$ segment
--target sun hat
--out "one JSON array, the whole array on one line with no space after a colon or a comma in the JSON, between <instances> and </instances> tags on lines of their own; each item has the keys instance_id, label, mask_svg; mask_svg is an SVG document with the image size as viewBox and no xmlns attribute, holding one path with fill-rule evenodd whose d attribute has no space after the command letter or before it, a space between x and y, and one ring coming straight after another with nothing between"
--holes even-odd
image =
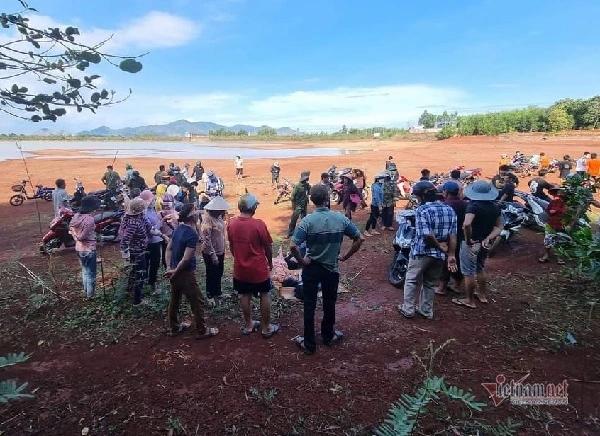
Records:
<instances>
[{"instance_id":1,"label":"sun hat","mask_svg":"<svg viewBox=\"0 0 600 436\"><path fill-rule=\"evenodd\" d=\"M280 164L279 166L279 162L275 161L277 162L274 162L273 166L279 168Z\"/></svg>"},{"instance_id":2,"label":"sun hat","mask_svg":"<svg viewBox=\"0 0 600 436\"><path fill-rule=\"evenodd\" d=\"M387 171L383 171L375 176L375 180L382 179L389 177L390 177L390 175Z\"/></svg>"},{"instance_id":3,"label":"sun hat","mask_svg":"<svg viewBox=\"0 0 600 436\"><path fill-rule=\"evenodd\" d=\"M138 215L144 213L147 207L147 203L141 198L140 197L136 197L129 202L127 213L129 215Z\"/></svg>"},{"instance_id":4,"label":"sun hat","mask_svg":"<svg viewBox=\"0 0 600 436\"><path fill-rule=\"evenodd\" d=\"M445 191L452 194L458 194L460 190L460 186L456 182L452 181L446 181L442 186L442 191Z\"/></svg>"},{"instance_id":5,"label":"sun hat","mask_svg":"<svg viewBox=\"0 0 600 436\"><path fill-rule=\"evenodd\" d=\"M92 212L100 208L101 204L100 200L95 196L91 195L86 195L88 196L83 197L81 201L80 213L84 214Z\"/></svg>"},{"instance_id":6,"label":"sun hat","mask_svg":"<svg viewBox=\"0 0 600 436\"><path fill-rule=\"evenodd\" d=\"M139 198L143 199L147 204L149 204L153 201L155 197L153 193L150 190L146 189L140 193Z\"/></svg>"},{"instance_id":7,"label":"sun hat","mask_svg":"<svg viewBox=\"0 0 600 436\"><path fill-rule=\"evenodd\" d=\"M498 196L498 190L489 182L482 180L477 180L466 187L464 194L468 199L475 200L488 201L495 200Z\"/></svg>"},{"instance_id":8,"label":"sun hat","mask_svg":"<svg viewBox=\"0 0 600 436\"><path fill-rule=\"evenodd\" d=\"M215 197L207 204L204 207L205 210L224 211L228 210L229 209L229 205L223 198L223 197L218 196L216 197Z\"/></svg>"},{"instance_id":9,"label":"sun hat","mask_svg":"<svg viewBox=\"0 0 600 436\"><path fill-rule=\"evenodd\" d=\"M174 197L178 194L179 194L180 190L179 186L175 185L169 185L166 192Z\"/></svg>"},{"instance_id":10,"label":"sun hat","mask_svg":"<svg viewBox=\"0 0 600 436\"><path fill-rule=\"evenodd\" d=\"M310 171L303 171L300 176L300 180L301 182L306 181L308 181L310 177Z\"/></svg>"},{"instance_id":11,"label":"sun hat","mask_svg":"<svg viewBox=\"0 0 600 436\"><path fill-rule=\"evenodd\" d=\"M238 209L243 210L251 210L256 209L256 207L260 204L258 200L253 194L248 193L242 196L241 196L238 202Z\"/></svg>"}]
</instances>

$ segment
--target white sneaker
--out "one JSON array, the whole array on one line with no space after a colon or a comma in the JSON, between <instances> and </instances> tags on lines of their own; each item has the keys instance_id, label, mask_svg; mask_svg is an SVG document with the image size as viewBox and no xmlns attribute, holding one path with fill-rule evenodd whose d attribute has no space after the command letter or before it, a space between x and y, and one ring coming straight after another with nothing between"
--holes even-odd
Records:
<instances>
[{"instance_id":1,"label":"white sneaker","mask_svg":"<svg viewBox=\"0 0 600 436\"><path fill-rule=\"evenodd\" d=\"M381 233L375 230L372 230L371 233L372 237L374 235L380 235Z\"/></svg>"},{"instance_id":2,"label":"white sneaker","mask_svg":"<svg viewBox=\"0 0 600 436\"><path fill-rule=\"evenodd\" d=\"M364 231L363 235L366 237L370 237L372 236L368 231Z\"/></svg>"}]
</instances>

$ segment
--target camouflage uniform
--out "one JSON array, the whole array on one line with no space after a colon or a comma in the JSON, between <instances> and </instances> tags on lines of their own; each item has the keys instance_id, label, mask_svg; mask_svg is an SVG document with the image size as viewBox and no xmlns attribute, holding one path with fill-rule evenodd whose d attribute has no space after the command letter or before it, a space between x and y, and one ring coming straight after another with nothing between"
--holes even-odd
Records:
<instances>
[{"instance_id":1,"label":"camouflage uniform","mask_svg":"<svg viewBox=\"0 0 600 436\"><path fill-rule=\"evenodd\" d=\"M295 185L292 193L291 197L293 212L288 230L288 234L291 238L295 229L298 218L304 218L307 214L307 208L309 199L310 185L306 180Z\"/></svg>"},{"instance_id":2,"label":"camouflage uniform","mask_svg":"<svg viewBox=\"0 0 600 436\"><path fill-rule=\"evenodd\" d=\"M384 227L392 227L393 225L394 210L398 189L395 183L391 179L386 179L383 184L383 201L382 216L382 220Z\"/></svg>"}]
</instances>

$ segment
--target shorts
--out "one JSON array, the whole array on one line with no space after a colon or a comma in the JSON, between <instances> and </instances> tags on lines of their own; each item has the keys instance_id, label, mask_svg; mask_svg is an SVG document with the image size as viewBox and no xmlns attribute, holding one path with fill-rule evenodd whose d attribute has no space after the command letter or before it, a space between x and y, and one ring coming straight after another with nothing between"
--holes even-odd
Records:
<instances>
[{"instance_id":1,"label":"shorts","mask_svg":"<svg viewBox=\"0 0 600 436\"><path fill-rule=\"evenodd\" d=\"M243 168L236 168L236 175L240 175L239 176L243 175Z\"/></svg>"},{"instance_id":2,"label":"shorts","mask_svg":"<svg viewBox=\"0 0 600 436\"><path fill-rule=\"evenodd\" d=\"M467 277L472 277L484 271L485 263L486 257L487 259L488 250L482 247L477 253L473 253L470 247L463 240L460 250L460 269L462 274Z\"/></svg>"},{"instance_id":3,"label":"shorts","mask_svg":"<svg viewBox=\"0 0 600 436\"><path fill-rule=\"evenodd\" d=\"M261 294L265 293L269 293L273 287L270 279L260 283L250 283L238 280L233 277L233 287L236 292L241 295L246 295L250 294L257 297Z\"/></svg>"}]
</instances>

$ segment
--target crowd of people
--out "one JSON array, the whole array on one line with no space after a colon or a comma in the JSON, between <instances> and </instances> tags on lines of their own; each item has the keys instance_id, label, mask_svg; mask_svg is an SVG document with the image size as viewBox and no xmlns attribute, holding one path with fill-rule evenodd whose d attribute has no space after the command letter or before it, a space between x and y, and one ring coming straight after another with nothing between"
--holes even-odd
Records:
<instances>
[{"instance_id":1,"label":"crowd of people","mask_svg":"<svg viewBox=\"0 0 600 436\"><path fill-rule=\"evenodd\" d=\"M268 339L279 331L279 326L271 322L271 270L273 266L272 238L266 224L254 216L260 204L255 194L247 193L238 198L239 215L230 219L227 212L231 208L221 193L208 196L212 173L198 161L194 166L161 165L154 176L154 185L151 189L138 171L128 164L123 179L110 164L101 180L112 193L125 184L124 214L119 231L121 256L129 266L127 288L134 305L144 304L144 294L161 292L157 286L161 264L171 289L168 313L169 333L176 336L189 326L180 321L179 308L182 296L186 297L193 312L196 338L203 339L219 334L217 327L206 326L204 309L221 303L226 246L233 259L233 289L238 293L243 320L241 335L259 332ZM408 319L418 315L431 320L434 316L434 297L455 291L454 304L471 309L488 302L485 269L488 248L503 229L498 201L512 202L519 179L513 172L514 159L510 161L502 155L498 174L492 181L478 180L466 184L459 169L452 170L441 183L433 184L429 169L422 169L420 180L412 185L411 194L416 203L415 229L405 280L403 302L397 308ZM343 333L335 328L335 308L339 279L339 265L357 252L364 240L394 229L394 211L397 200L404 196L397 167L391 155L385 163L385 170L377 174L368 189L365 172L358 170L341 171L334 182L330 171L322 173L319 182L310 186L310 171L303 171L291 194L292 212L287 232L291 254L302 268L304 311L304 332L293 341L308 355L316 351L314 320L318 292L322 291L323 309L321 332L324 345L333 345L343 338ZM84 294L91 299L95 294L97 261L94 212L100 208L98 197L91 195L82 199L80 208L69 224L81 266ZM564 228L564 190L538 176L528 183L534 195L547 199L549 220L544 241L546 250L539 262L549 261L556 233ZM586 153L574 163L567 155L556 165L563 180L572 170L585 177L600 179L600 163L595 153ZM370 191L370 213L363 233L352 220L352 213L359 207L365 207L365 189ZM55 212L68 200L64 180L59 179L54 194ZM195 274L198 263L197 251L201 254L206 273L205 300ZM279 163L274 162L270 169L272 185L278 186L281 170ZM339 188L342 213L332 211L332 192ZM252 318L252 296L260 299L260 321ZM243 160L238 155L234 162L235 178L243 178ZM347 252L340 255L343 238L348 237L352 242ZM540 152L538 164L542 170L550 159ZM308 215L309 202L314 204L315 210ZM204 190L198 191L199 183L205 183Z\"/></svg>"}]
</instances>

